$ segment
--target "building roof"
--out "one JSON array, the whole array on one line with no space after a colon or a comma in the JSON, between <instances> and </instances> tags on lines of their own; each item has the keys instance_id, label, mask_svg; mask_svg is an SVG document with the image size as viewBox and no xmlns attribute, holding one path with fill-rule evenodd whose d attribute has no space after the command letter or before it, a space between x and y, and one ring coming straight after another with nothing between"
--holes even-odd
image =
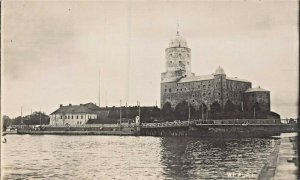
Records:
<instances>
[{"instance_id":1,"label":"building roof","mask_svg":"<svg viewBox=\"0 0 300 180\"><path fill-rule=\"evenodd\" d=\"M245 93L256 92L270 92L270 91L263 89L259 86L256 88L250 88L245 91Z\"/></svg>"},{"instance_id":2,"label":"building roof","mask_svg":"<svg viewBox=\"0 0 300 180\"><path fill-rule=\"evenodd\" d=\"M224 69L220 66L216 69L215 74L215 75L219 75L220 74L225 75Z\"/></svg>"},{"instance_id":3,"label":"building roof","mask_svg":"<svg viewBox=\"0 0 300 180\"><path fill-rule=\"evenodd\" d=\"M183 83L197 81L209 80L214 79L214 76L212 75L203 75L201 76L191 76L183 78L178 81L178 83Z\"/></svg>"},{"instance_id":4,"label":"building roof","mask_svg":"<svg viewBox=\"0 0 300 180\"><path fill-rule=\"evenodd\" d=\"M183 37L178 34L180 33L178 33L175 38L171 39L170 44L169 42L169 47L187 47L187 42Z\"/></svg>"},{"instance_id":5,"label":"building roof","mask_svg":"<svg viewBox=\"0 0 300 180\"><path fill-rule=\"evenodd\" d=\"M73 114L84 113L93 114L97 112L94 112L101 109L93 103L88 103L86 104L74 105L62 106L58 109L50 114L50 115L55 114Z\"/></svg>"},{"instance_id":6,"label":"building roof","mask_svg":"<svg viewBox=\"0 0 300 180\"><path fill-rule=\"evenodd\" d=\"M245 79L240 79L236 77L226 77L227 80L239 81L244 82L249 82L249 83L251 82Z\"/></svg>"}]
</instances>

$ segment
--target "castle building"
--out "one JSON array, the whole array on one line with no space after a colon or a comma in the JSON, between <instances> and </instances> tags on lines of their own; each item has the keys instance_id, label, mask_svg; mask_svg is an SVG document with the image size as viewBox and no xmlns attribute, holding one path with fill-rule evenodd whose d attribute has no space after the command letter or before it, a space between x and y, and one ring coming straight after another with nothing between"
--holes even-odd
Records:
<instances>
[{"instance_id":1,"label":"castle building","mask_svg":"<svg viewBox=\"0 0 300 180\"><path fill-rule=\"evenodd\" d=\"M227 76L223 68L219 66L213 74L198 76L191 72L191 50L188 46L186 40L177 32L176 37L171 40L168 47L165 49L166 67L165 71L161 75L161 108L163 108L166 103L170 103L172 108L175 109L178 104L183 101L187 102L196 109L202 108L205 110L218 112L239 110L240 111L252 111L253 109L265 111L270 111L270 92L259 87L257 88L252 88L252 83L248 80Z\"/></svg>"}]
</instances>

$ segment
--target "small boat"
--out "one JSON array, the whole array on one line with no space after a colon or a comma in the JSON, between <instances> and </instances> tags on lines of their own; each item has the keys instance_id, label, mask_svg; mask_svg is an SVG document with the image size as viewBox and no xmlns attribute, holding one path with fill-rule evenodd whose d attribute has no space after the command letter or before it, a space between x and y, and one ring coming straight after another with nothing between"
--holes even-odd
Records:
<instances>
[{"instance_id":1,"label":"small boat","mask_svg":"<svg viewBox=\"0 0 300 180\"><path fill-rule=\"evenodd\" d=\"M7 139L6 138L2 138L2 143L6 143L7 141Z\"/></svg>"}]
</instances>

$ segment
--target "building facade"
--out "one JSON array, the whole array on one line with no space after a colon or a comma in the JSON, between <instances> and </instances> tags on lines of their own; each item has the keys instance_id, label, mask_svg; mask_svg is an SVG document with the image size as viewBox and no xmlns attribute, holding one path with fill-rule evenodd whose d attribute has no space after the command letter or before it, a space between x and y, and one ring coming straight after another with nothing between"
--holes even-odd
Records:
<instances>
[{"instance_id":1,"label":"building facade","mask_svg":"<svg viewBox=\"0 0 300 180\"><path fill-rule=\"evenodd\" d=\"M98 110L99 107L92 103L87 103L89 104L72 105L70 104L67 106L60 105L59 109L50 114L50 125L82 125L86 124L88 120L97 118Z\"/></svg>"},{"instance_id":2,"label":"building facade","mask_svg":"<svg viewBox=\"0 0 300 180\"><path fill-rule=\"evenodd\" d=\"M165 51L166 55L166 69L161 75L161 108L163 108L166 103L170 103L172 108L175 108L179 103L183 101L187 102L196 109L203 108L206 110L221 112L231 110L233 105L236 110L244 111L253 109L255 106L261 110L270 111L270 92L259 87L257 88L252 88L252 83L247 80L234 77L228 77L222 67L218 67L214 73L208 75L196 76L191 71L191 50L188 46L186 40L177 33L176 37L170 41L169 46Z\"/></svg>"}]
</instances>

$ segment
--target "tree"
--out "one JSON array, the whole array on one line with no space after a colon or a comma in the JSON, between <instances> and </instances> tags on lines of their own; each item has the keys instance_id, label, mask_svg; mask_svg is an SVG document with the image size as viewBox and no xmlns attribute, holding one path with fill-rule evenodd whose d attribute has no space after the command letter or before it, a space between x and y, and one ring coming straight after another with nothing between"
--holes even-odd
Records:
<instances>
[{"instance_id":1,"label":"tree","mask_svg":"<svg viewBox=\"0 0 300 180\"><path fill-rule=\"evenodd\" d=\"M256 112L260 111L260 106L258 102L255 102L255 103L252 108L253 112L254 111L254 107Z\"/></svg>"},{"instance_id":2,"label":"tree","mask_svg":"<svg viewBox=\"0 0 300 180\"><path fill-rule=\"evenodd\" d=\"M236 108L237 107L233 104L231 100L227 100L227 102L225 104L224 111L227 112L235 112Z\"/></svg>"},{"instance_id":3,"label":"tree","mask_svg":"<svg viewBox=\"0 0 300 180\"><path fill-rule=\"evenodd\" d=\"M9 116L3 115L2 118L2 127L3 131L6 131L6 128L11 125L11 118L10 120Z\"/></svg>"},{"instance_id":4,"label":"tree","mask_svg":"<svg viewBox=\"0 0 300 180\"><path fill-rule=\"evenodd\" d=\"M162 110L161 111L161 118L166 121L173 121L175 119L174 112L172 108L170 103L168 102L166 102L163 106Z\"/></svg>"},{"instance_id":5,"label":"tree","mask_svg":"<svg viewBox=\"0 0 300 180\"><path fill-rule=\"evenodd\" d=\"M195 108L189 104L185 101L182 101L176 105L175 110L175 115L177 119L182 120L188 120L189 114L189 110L190 112L190 117L191 119L195 119L197 118L197 114Z\"/></svg>"},{"instance_id":6,"label":"tree","mask_svg":"<svg viewBox=\"0 0 300 180\"><path fill-rule=\"evenodd\" d=\"M207 107L203 102L199 107L199 113L198 111L199 117L200 118L202 119L202 116L204 118L207 111ZM203 107L203 111L202 109ZM203 112L203 116L202 114Z\"/></svg>"},{"instance_id":7,"label":"tree","mask_svg":"<svg viewBox=\"0 0 300 180\"><path fill-rule=\"evenodd\" d=\"M214 113L212 114L216 113L221 112L221 108L219 103L215 101L211 106L211 113Z\"/></svg>"},{"instance_id":8,"label":"tree","mask_svg":"<svg viewBox=\"0 0 300 180\"><path fill-rule=\"evenodd\" d=\"M23 123L27 125L32 125L45 124L49 124L50 122L50 117L43 112L34 112L33 114L29 115L26 116L22 118ZM20 118L19 116L18 118Z\"/></svg>"}]
</instances>

